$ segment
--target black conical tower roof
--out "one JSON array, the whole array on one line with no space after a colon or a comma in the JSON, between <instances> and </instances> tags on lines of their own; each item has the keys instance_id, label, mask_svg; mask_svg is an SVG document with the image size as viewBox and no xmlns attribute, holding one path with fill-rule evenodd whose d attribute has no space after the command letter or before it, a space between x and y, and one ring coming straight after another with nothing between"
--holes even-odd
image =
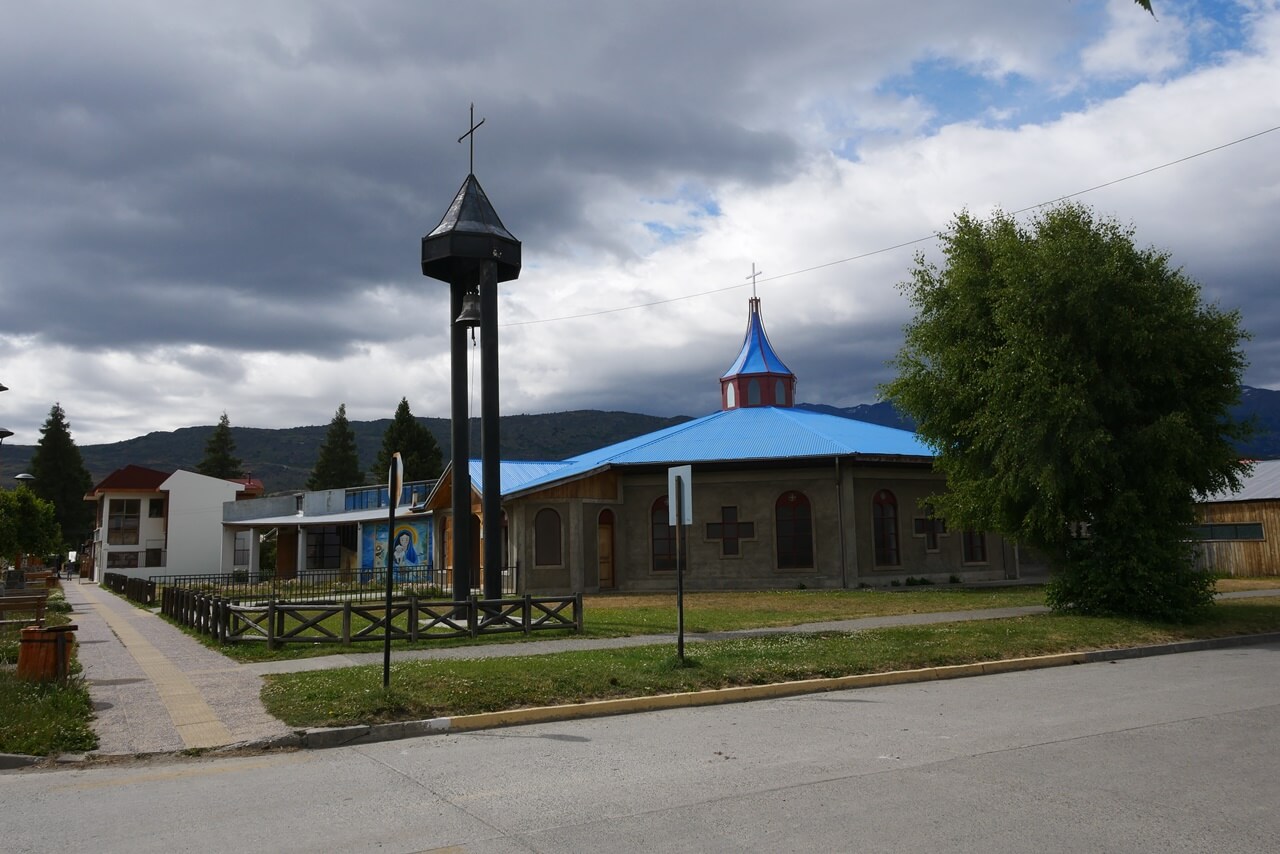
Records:
<instances>
[{"instance_id":1,"label":"black conical tower roof","mask_svg":"<svg viewBox=\"0 0 1280 854\"><path fill-rule=\"evenodd\" d=\"M504 226L474 174L469 174L438 225L422 241L422 271L424 275L449 282L476 279L479 261L494 259L497 263L497 282L517 279L521 266L521 244Z\"/></svg>"}]
</instances>

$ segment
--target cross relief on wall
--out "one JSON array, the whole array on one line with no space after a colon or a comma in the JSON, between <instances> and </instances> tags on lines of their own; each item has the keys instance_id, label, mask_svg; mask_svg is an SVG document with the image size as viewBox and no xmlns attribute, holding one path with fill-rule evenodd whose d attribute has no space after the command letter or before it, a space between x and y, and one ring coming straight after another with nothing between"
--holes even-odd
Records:
<instances>
[{"instance_id":1,"label":"cross relief on wall","mask_svg":"<svg viewBox=\"0 0 1280 854\"><path fill-rule=\"evenodd\" d=\"M750 540L755 538L754 522L739 522L737 507L721 507L721 521L706 523L706 539L711 540L720 540L721 546L721 556L740 556L740 540Z\"/></svg>"}]
</instances>

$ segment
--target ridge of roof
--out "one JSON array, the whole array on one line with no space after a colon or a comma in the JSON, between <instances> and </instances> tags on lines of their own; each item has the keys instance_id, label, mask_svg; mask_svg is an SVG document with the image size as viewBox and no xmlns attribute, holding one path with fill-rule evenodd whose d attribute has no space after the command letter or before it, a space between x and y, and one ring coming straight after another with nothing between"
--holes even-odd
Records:
<instances>
[{"instance_id":1,"label":"ridge of roof","mask_svg":"<svg viewBox=\"0 0 1280 854\"><path fill-rule=\"evenodd\" d=\"M109 490L137 490L158 491L161 484L171 476L173 472L165 472L133 464L129 464L112 472L105 477L90 490L90 495Z\"/></svg>"}]
</instances>

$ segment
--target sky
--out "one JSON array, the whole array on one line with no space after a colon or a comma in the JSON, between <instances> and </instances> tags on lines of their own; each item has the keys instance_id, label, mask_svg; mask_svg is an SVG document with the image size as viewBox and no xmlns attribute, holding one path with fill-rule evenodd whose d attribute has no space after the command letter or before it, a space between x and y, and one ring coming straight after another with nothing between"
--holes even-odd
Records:
<instances>
[{"instance_id":1,"label":"sky","mask_svg":"<svg viewBox=\"0 0 1280 854\"><path fill-rule=\"evenodd\" d=\"M1137 245L1162 249L1223 309L1239 309L1248 332L1246 384L1280 389L1280 0L1155 0L1155 18L1129 0L776 1L516 2L52 0L8 5L0 35L0 376L0 424L31 445L54 402L62 404L78 445L118 441L158 430L214 424L224 411L234 427L282 427L328 423L341 402L352 420L389 418L403 396L417 416L449 416L448 285L420 274L420 238L434 229L469 171L469 105L475 104L474 172L506 226L523 244L523 272L500 288L501 411L506 415L590 408L697 417L719 408L718 378L736 358L746 326L752 267L771 343L798 378L798 400L840 406L874 402L912 313L901 290L918 254L937 261L936 235L959 213L1021 212L1067 196L1133 229ZM478 415L478 378L468 392Z\"/></svg>"}]
</instances>

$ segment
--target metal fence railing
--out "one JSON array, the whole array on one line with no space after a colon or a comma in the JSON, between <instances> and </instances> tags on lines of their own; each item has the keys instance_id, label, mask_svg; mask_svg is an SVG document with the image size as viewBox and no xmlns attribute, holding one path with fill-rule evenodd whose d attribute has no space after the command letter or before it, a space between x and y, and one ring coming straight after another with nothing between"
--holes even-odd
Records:
<instances>
[{"instance_id":1,"label":"metal fence railing","mask_svg":"<svg viewBox=\"0 0 1280 854\"><path fill-rule=\"evenodd\" d=\"M152 576L146 580L153 585L150 601L155 602L155 588L177 587L241 604L260 602L310 602L321 603L347 601L359 602L379 599L386 595L386 570L382 567L373 569L306 570L289 579L242 571L217 575L199 574ZM392 596L414 596L432 599L448 599L453 597L453 568L424 565L395 568L392 573ZM504 596L516 594L518 587L518 567L506 567L502 573L502 592Z\"/></svg>"},{"instance_id":2,"label":"metal fence railing","mask_svg":"<svg viewBox=\"0 0 1280 854\"><path fill-rule=\"evenodd\" d=\"M162 588L161 613L182 625L226 643L258 641L275 648L288 643L336 643L346 645L361 641L392 640L416 641L512 632L529 633L550 629L583 630L582 594L560 597L523 597L496 600L432 601L410 594L395 598L389 612L384 605L370 601L358 602L348 599L338 602L268 602L249 605L235 604L216 596L174 586Z\"/></svg>"}]
</instances>

